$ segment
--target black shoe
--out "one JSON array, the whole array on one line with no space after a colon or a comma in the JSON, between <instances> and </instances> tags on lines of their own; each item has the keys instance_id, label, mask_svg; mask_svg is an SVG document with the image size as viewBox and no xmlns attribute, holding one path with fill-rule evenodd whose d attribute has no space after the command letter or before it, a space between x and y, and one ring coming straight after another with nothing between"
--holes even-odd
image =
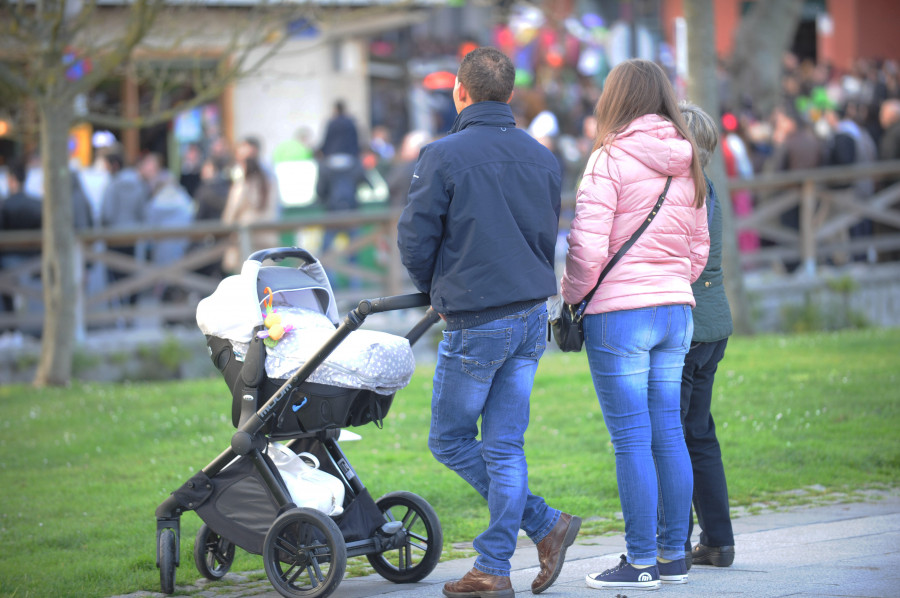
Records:
<instances>
[{"instance_id":1,"label":"black shoe","mask_svg":"<svg viewBox=\"0 0 900 598\"><path fill-rule=\"evenodd\" d=\"M734 546L709 547L702 544L698 544L693 548L692 555L692 564L701 565L710 565L718 567L727 567L731 566L734 560L735 553Z\"/></svg>"},{"instance_id":2,"label":"black shoe","mask_svg":"<svg viewBox=\"0 0 900 598\"><path fill-rule=\"evenodd\" d=\"M691 568L693 559L692 551L690 550L686 550L685 553L685 563L686 569L688 572Z\"/></svg>"}]
</instances>

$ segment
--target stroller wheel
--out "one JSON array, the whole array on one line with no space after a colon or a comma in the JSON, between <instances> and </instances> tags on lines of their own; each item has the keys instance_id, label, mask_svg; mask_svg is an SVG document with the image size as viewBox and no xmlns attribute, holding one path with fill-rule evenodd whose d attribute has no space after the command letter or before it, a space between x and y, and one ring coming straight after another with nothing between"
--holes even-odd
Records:
<instances>
[{"instance_id":1,"label":"stroller wheel","mask_svg":"<svg viewBox=\"0 0 900 598\"><path fill-rule=\"evenodd\" d=\"M389 581L396 583L411 583L419 581L432 572L439 560L442 552L443 538L440 522L434 510L426 500L413 493L400 491L387 494L378 499L376 503L383 513L387 522L399 521L404 525L400 533L405 534L405 539L399 547L377 554L366 555L368 560L377 573Z\"/></svg>"},{"instance_id":2,"label":"stroller wheel","mask_svg":"<svg viewBox=\"0 0 900 598\"><path fill-rule=\"evenodd\" d=\"M235 545L215 532L204 523L198 531L194 545L194 558L196 566L201 575L210 580L217 580L222 578L229 570L234 560L235 554Z\"/></svg>"},{"instance_id":3,"label":"stroller wheel","mask_svg":"<svg viewBox=\"0 0 900 598\"><path fill-rule=\"evenodd\" d=\"M316 510L307 508L295 508L284 513L276 519L266 536L263 548L263 560L266 573L271 583L280 594L288 598L320 598L328 596L337 588L346 570L346 547L340 530L331 518Z\"/></svg>"},{"instance_id":4,"label":"stroller wheel","mask_svg":"<svg viewBox=\"0 0 900 598\"><path fill-rule=\"evenodd\" d=\"M158 565L160 572L160 579L161 589L164 594L172 594L175 589L177 540L176 534L173 529L163 529L158 534L158 544L157 549Z\"/></svg>"}]
</instances>

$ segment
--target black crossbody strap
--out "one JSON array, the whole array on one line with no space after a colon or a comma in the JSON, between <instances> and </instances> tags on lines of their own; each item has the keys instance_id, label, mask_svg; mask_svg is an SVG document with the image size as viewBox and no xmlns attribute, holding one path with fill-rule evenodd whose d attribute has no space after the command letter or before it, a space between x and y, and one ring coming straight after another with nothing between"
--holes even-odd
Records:
<instances>
[{"instance_id":1,"label":"black crossbody strap","mask_svg":"<svg viewBox=\"0 0 900 598\"><path fill-rule=\"evenodd\" d=\"M656 216L665 199L673 176L669 176L662 192L647 218L645 218L641 225L623 245L607 264L600 274L597 283L581 302L575 316L580 318L588 304L604 279L609 272L620 260L628 250L639 238Z\"/></svg>"}]
</instances>

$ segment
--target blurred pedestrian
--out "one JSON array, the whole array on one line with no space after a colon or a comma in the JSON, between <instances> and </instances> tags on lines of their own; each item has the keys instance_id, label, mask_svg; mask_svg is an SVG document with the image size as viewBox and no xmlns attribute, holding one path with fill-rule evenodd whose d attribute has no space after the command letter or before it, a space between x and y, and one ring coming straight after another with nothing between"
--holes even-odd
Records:
<instances>
[{"instance_id":1,"label":"blurred pedestrian","mask_svg":"<svg viewBox=\"0 0 900 598\"><path fill-rule=\"evenodd\" d=\"M360 183L367 181L364 169L359 157L360 151L357 129L353 119L346 115L343 101L338 100L334 106L334 112L327 125L324 139L319 151L321 157L316 192L327 211L352 210L357 208L357 189Z\"/></svg>"},{"instance_id":2,"label":"blurred pedestrian","mask_svg":"<svg viewBox=\"0 0 900 598\"><path fill-rule=\"evenodd\" d=\"M6 185L9 191L8 197L0 203L0 232L11 231L19 231L40 230L42 223L42 200L38 197L30 194L26 191L27 169L25 161L14 161L8 168ZM31 259L40 255L40 249L22 249L20 250L6 250L0 257L0 268L5 270L14 268ZM3 310L9 312L15 309L14 297L4 294L2 298ZM23 274L18 281L26 287L33 282L33 277L27 274Z\"/></svg>"},{"instance_id":3,"label":"blurred pedestrian","mask_svg":"<svg viewBox=\"0 0 900 598\"><path fill-rule=\"evenodd\" d=\"M319 151L320 157L318 176L316 184L316 194L328 212L356 210L358 206L357 192L360 185L365 184L372 187L359 156L360 150L357 129L353 119L346 114L343 101L338 100L334 106L334 112L327 125L324 139ZM324 255L331 250L335 240L342 231L333 227L325 229L321 250ZM356 237L358 230L354 227L348 227L345 232L350 242ZM350 282L355 286L359 286L359 281L355 279ZM348 260L353 263L357 257L350 255Z\"/></svg>"},{"instance_id":4,"label":"blurred pedestrian","mask_svg":"<svg viewBox=\"0 0 900 598\"><path fill-rule=\"evenodd\" d=\"M28 193L25 188L25 184L27 177L27 170L25 164L21 161L15 161L10 165L7 176L7 187L10 193L0 206L0 222L2 222L2 231L40 230L42 222L42 202L41 198ZM32 256L39 252L27 251L19 255Z\"/></svg>"},{"instance_id":5,"label":"blurred pedestrian","mask_svg":"<svg viewBox=\"0 0 900 598\"><path fill-rule=\"evenodd\" d=\"M353 119L346 114L346 109L343 100L339 100L334 103L333 113L327 124L323 141L319 149L322 157L327 158L337 155L345 155L358 158L360 150L357 127Z\"/></svg>"},{"instance_id":6,"label":"blurred pedestrian","mask_svg":"<svg viewBox=\"0 0 900 598\"><path fill-rule=\"evenodd\" d=\"M392 142L390 131L387 127L380 125L373 128L369 144L369 148L376 158L376 167L380 174L386 175L396 155L396 150Z\"/></svg>"},{"instance_id":7,"label":"blurred pedestrian","mask_svg":"<svg viewBox=\"0 0 900 598\"><path fill-rule=\"evenodd\" d=\"M147 207L145 222L148 227L157 229L172 228L188 228L192 222L194 209L191 198L185 189L177 183L173 175L167 171L162 171L154 182L152 195ZM187 237L165 237L152 240L149 247L149 260L155 266L164 266L177 262L184 257L190 242ZM154 290L154 296L165 301L174 300L182 296L173 286L159 283Z\"/></svg>"},{"instance_id":8,"label":"blurred pedestrian","mask_svg":"<svg viewBox=\"0 0 900 598\"><path fill-rule=\"evenodd\" d=\"M388 186L389 202L390 207L402 207L406 205L408 193L414 172L417 159L421 150L430 140L429 134L425 131L418 130L409 132L405 135L401 144L400 150L386 175L386 182Z\"/></svg>"},{"instance_id":9,"label":"blurred pedestrian","mask_svg":"<svg viewBox=\"0 0 900 598\"><path fill-rule=\"evenodd\" d=\"M179 181L182 188L193 198L201 180L201 176L200 172L203 162L204 157L200 145L196 143L188 143L181 160Z\"/></svg>"},{"instance_id":10,"label":"blurred pedestrian","mask_svg":"<svg viewBox=\"0 0 900 598\"><path fill-rule=\"evenodd\" d=\"M274 222L278 215L278 207L274 185L261 167L257 157L250 149L252 144L245 143L238 147L234 176L225 207L222 214L222 223L230 225L245 225L261 222ZM236 273L240 271L243 261L250 255L239 244L239 235L235 232L223 258L222 266L226 273ZM251 244L249 251L278 246L278 234L268 231L256 231L250 236Z\"/></svg>"},{"instance_id":11,"label":"blurred pedestrian","mask_svg":"<svg viewBox=\"0 0 900 598\"><path fill-rule=\"evenodd\" d=\"M208 157L201 168L201 182L196 192L195 201L196 211L194 217L196 221L210 221L221 222L223 213L227 202L231 185L229 174L230 165L222 156ZM200 267L197 271L199 274L219 279L223 276L221 260ZM194 244L194 249L213 246L218 242L214 235L208 235Z\"/></svg>"},{"instance_id":12,"label":"blurred pedestrian","mask_svg":"<svg viewBox=\"0 0 900 598\"><path fill-rule=\"evenodd\" d=\"M896 99L888 99L881 105L879 117L880 123L884 130L881 140L879 156L880 160L900 160L900 100Z\"/></svg>"},{"instance_id":13,"label":"blurred pedestrian","mask_svg":"<svg viewBox=\"0 0 900 598\"><path fill-rule=\"evenodd\" d=\"M110 153L105 157L111 179L104 192L101 210L101 222L104 227L112 229L137 229L143 226L147 207L151 194L151 186L155 181L161 169L161 159L159 155L151 153L141 158L135 167L124 167L121 155L117 153ZM138 261L143 259L138 244L118 241L108 243L108 249ZM116 269L116 265L110 265L108 271L110 282L114 283L129 276L134 269ZM139 296L134 293L127 296L127 301L134 306L137 302Z\"/></svg>"},{"instance_id":14,"label":"blurred pedestrian","mask_svg":"<svg viewBox=\"0 0 900 598\"><path fill-rule=\"evenodd\" d=\"M735 178L746 180L752 179L754 175L754 169L747 146L740 132L741 125L739 119L733 113L725 113L722 117L722 126L725 132L722 150L726 173L729 178ZM732 203L734 215L739 218L749 218L753 212L753 196L748 189L737 189L732 192L730 198ZM751 253L759 250L760 244L759 234L756 230L742 229L738 231L738 248L741 253Z\"/></svg>"},{"instance_id":15,"label":"blurred pedestrian","mask_svg":"<svg viewBox=\"0 0 900 598\"><path fill-rule=\"evenodd\" d=\"M766 165L767 171L791 171L813 169L822 165L824 154L822 143L813 131L811 124L802 115L798 115L792 107L782 105L776 107L772 114L773 128L772 138L773 152ZM779 220L784 227L798 232L800 225L799 206L794 206L781 214ZM784 264L788 270L793 270L800 262L790 261Z\"/></svg>"},{"instance_id":16,"label":"blurred pedestrian","mask_svg":"<svg viewBox=\"0 0 900 598\"><path fill-rule=\"evenodd\" d=\"M227 201L231 184L231 180L228 175L229 164L219 157L210 157L205 160L200 170L201 180L194 197L196 205L195 219L199 221L210 220L220 221Z\"/></svg>"},{"instance_id":17,"label":"blurred pedestrian","mask_svg":"<svg viewBox=\"0 0 900 598\"><path fill-rule=\"evenodd\" d=\"M74 230L79 231L88 229L92 227L94 223L91 206L77 170L70 170L70 183L71 185L70 194L73 210L73 226Z\"/></svg>"},{"instance_id":18,"label":"blurred pedestrian","mask_svg":"<svg viewBox=\"0 0 900 598\"><path fill-rule=\"evenodd\" d=\"M152 195L146 210L145 224L150 228L188 228L193 221L193 205L190 197L185 189L175 181L174 176L168 171L162 171L154 183ZM149 252L149 259L154 265L161 266L173 263L184 257L189 242L188 238L163 238L154 240L150 243Z\"/></svg>"},{"instance_id":19,"label":"blurred pedestrian","mask_svg":"<svg viewBox=\"0 0 900 598\"><path fill-rule=\"evenodd\" d=\"M293 137L280 143L275 149L273 153L273 160L276 165L283 162L294 162L310 160L314 157L314 153L309 142L310 132L307 127L301 127L295 131Z\"/></svg>"}]
</instances>

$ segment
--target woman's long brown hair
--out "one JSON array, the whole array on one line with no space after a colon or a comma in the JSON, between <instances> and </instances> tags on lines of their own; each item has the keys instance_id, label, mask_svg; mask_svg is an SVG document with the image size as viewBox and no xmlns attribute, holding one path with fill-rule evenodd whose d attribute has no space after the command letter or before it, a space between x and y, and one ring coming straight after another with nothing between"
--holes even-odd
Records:
<instances>
[{"instance_id":1,"label":"woman's long brown hair","mask_svg":"<svg viewBox=\"0 0 900 598\"><path fill-rule=\"evenodd\" d=\"M615 136L626 128L635 119L648 114L658 114L671 122L683 137L691 143L692 149L691 175L695 185L695 208L704 206L706 186L697 148L678 107L673 88L662 68L650 61L641 59L631 59L618 64L608 75L600 98L596 106L597 134L593 150L614 144Z\"/></svg>"}]
</instances>

